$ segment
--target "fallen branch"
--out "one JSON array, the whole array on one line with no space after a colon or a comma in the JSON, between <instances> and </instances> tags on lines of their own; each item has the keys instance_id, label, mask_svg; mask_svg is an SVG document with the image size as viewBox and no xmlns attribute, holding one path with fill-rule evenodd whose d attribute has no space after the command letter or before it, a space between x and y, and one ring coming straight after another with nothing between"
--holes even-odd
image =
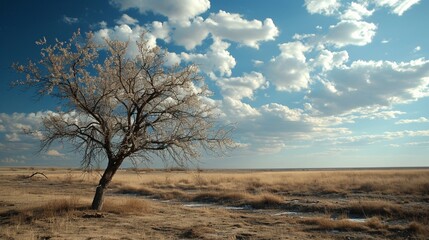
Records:
<instances>
[{"instance_id":1,"label":"fallen branch","mask_svg":"<svg viewBox=\"0 0 429 240\"><path fill-rule=\"evenodd\" d=\"M48 178L44 173L40 172L36 172L31 175L26 178L31 178L36 175L38 174L44 176L47 180Z\"/></svg>"}]
</instances>

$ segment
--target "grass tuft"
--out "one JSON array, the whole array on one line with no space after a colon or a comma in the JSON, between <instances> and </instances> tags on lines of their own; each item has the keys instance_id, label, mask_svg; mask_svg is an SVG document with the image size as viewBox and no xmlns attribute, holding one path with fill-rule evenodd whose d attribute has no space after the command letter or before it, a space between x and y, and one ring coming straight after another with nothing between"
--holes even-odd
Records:
<instances>
[{"instance_id":1,"label":"grass tuft","mask_svg":"<svg viewBox=\"0 0 429 240\"><path fill-rule=\"evenodd\" d=\"M58 199L50 201L43 205L42 206L30 209L26 209L19 211L14 212L10 218L10 222L16 224L32 223L37 220L43 219L54 218L60 216L70 217L77 211L85 208L81 203L79 198L75 197L71 197L67 199Z\"/></svg>"},{"instance_id":2,"label":"grass tuft","mask_svg":"<svg viewBox=\"0 0 429 240\"><path fill-rule=\"evenodd\" d=\"M108 199L106 200L103 207L103 211L118 214L140 214L149 213L153 207L151 203L149 201L141 199L132 198L128 198L123 200Z\"/></svg>"}]
</instances>

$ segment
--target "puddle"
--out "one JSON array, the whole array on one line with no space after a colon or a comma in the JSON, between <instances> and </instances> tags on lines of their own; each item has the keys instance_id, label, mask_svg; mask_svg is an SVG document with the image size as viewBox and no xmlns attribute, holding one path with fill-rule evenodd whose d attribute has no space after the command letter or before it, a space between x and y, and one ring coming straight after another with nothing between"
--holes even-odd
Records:
<instances>
[{"instance_id":1,"label":"puddle","mask_svg":"<svg viewBox=\"0 0 429 240\"><path fill-rule=\"evenodd\" d=\"M211 206L214 204L199 203L191 203L189 204L184 204L183 206L192 208L196 208L205 207Z\"/></svg>"},{"instance_id":2,"label":"puddle","mask_svg":"<svg viewBox=\"0 0 429 240\"><path fill-rule=\"evenodd\" d=\"M253 208L250 206L237 207L227 206L219 206L222 208L228 210L250 210Z\"/></svg>"},{"instance_id":3,"label":"puddle","mask_svg":"<svg viewBox=\"0 0 429 240\"><path fill-rule=\"evenodd\" d=\"M290 215L301 215L302 213L290 211L286 211L284 212L280 212L272 215L275 216Z\"/></svg>"},{"instance_id":4,"label":"puddle","mask_svg":"<svg viewBox=\"0 0 429 240\"><path fill-rule=\"evenodd\" d=\"M367 219L365 218L348 218L350 219L346 219L346 220L354 222L363 223L367 221Z\"/></svg>"}]
</instances>

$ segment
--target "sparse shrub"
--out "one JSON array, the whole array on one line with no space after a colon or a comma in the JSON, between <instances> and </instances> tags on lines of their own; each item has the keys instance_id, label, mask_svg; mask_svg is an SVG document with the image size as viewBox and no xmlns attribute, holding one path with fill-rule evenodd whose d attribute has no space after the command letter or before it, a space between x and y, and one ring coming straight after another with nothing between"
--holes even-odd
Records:
<instances>
[{"instance_id":1,"label":"sparse shrub","mask_svg":"<svg viewBox=\"0 0 429 240\"><path fill-rule=\"evenodd\" d=\"M270 193L263 193L255 196L254 198L250 203L252 207L257 208L266 208L275 207L280 205L284 202L283 198L277 195Z\"/></svg>"},{"instance_id":2,"label":"sparse shrub","mask_svg":"<svg viewBox=\"0 0 429 240\"><path fill-rule=\"evenodd\" d=\"M63 178L63 183L70 184L72 184L74 180L74 177L72 172L70 171L68 171Z\"/></svg>"},{"instance_id":3,"label":"sparse shrub","mask_svg":"<svg viewBox=\"0 0 429 240\"><path fill-rule=\"evenodd\" d=\"M207 186L208 185L208 181L199 173L201 172L198 172L193 176L195 185L199 187Z\"/></svg>"}]
</instances>

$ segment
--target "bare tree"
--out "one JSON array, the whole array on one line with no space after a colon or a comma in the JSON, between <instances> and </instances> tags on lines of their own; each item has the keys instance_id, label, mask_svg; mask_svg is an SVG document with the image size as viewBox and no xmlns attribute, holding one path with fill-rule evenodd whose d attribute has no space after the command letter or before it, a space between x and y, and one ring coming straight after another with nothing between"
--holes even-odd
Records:
<instances>
[{"instance_id":1,"label":"bare tree","mask_svg":"<svg viewBox=\"0 0 429 240\"><path fill-rule=\"evenodd\" d=\"M52 95L62 102L62 110L44 118L42 148L46 150L54 141L67 141L83 152L82 166L89 169L96 162L107 159L107 166L99 182L92 204L92 210L102 210L104 194L114 175L126 158L132 161L158 159L166 160L172 159L182 167L188 160L197 158L203 150L215 152L233 143L229 138L230 128L216 123L215 105L211 103L208 97L210 93L195 65L166 67L165 52L157 47L149 47L143 35L137 43L138 51L133 58L129 56L129 42L106 40L103 46L97 45L91 32L83 36L78 32L67 42L58 41L53 45L47 47L44 39L35 43L45 46L41 51L41 60L24 65L14 64L15 70L26 74L26 79L16 83L37 89L39 95Z\"/></svg>"}]
</instances>

